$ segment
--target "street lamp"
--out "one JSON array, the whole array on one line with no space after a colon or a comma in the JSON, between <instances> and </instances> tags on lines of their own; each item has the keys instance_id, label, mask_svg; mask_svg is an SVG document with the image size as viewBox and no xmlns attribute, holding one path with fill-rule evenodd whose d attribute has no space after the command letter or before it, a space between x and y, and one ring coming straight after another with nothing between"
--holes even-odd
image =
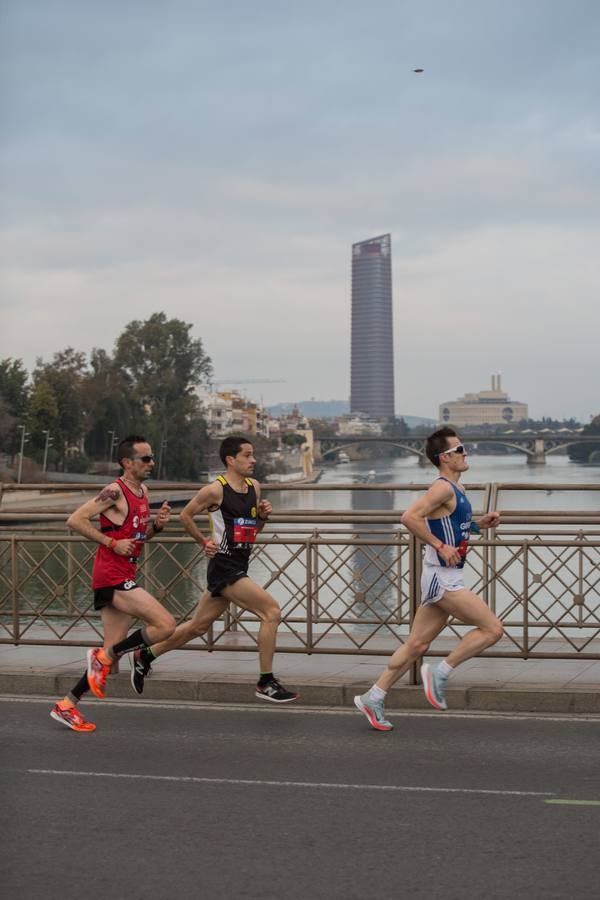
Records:
<instances>
[{"instance_id":1,"label":"street lamp","mask_svg":"<svg viewBox=\"0 0 600 900\"><path fill-rule=\"evenodd\" d=\"M45 474L47 466L48 448L52 445L53 441L49 437L49 430L43 430L42 433L45 434L45 444L43 462L43 471Z\"/></svg>"},{"instance_id":2,"label":"street lamp","mask_svg":"<svg viewBox=\"0 0 600 900\"><path fill-rule=\"evenodd\" d=\"M21 484L24 448L25 440L30 436L28 432L26 432L24 425L20 425L16 427L21 431L21 437L19 457L18 470L17 483Z\"/></svg>"},{"instance_id":3,"label":"street lamp","mask_svg":"<svg viewBox=\"0 0 600 900\"><path fill-rule=\"evenodd\" d=\"M157 479L160 480L162 472L164 459L166 456L166 450L168 442L167 438L163 437L160 444L160 450L159 455L158 466Z\"/></svg>"},{"instance_id":4,"label":"street lamp","mask_svg":"<svg viewBox=\"0 0 600 900\"><path fill-rule=\"evenodd\" d=\"M113 452L114 448L118 443L118 436L114 430L111 430L106 433L110 438L108 445L108 448L106 456L106 462L112 462L113 456Z\"/></svg>"}]
</instances>

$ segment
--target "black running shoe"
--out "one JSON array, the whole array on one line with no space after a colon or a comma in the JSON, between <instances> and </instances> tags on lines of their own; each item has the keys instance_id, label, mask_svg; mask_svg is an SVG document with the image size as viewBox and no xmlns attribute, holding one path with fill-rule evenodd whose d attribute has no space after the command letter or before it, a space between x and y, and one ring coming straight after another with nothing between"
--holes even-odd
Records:
<instances>
[{"instance_id":1,"label":"black running shoe","mask_svg":"<svg viewBox=\"0 0 600 900\"><path fill-rule=\"evenodd\" d=\"M257 684L256 691L256 696L265 700L277 703L285 703L293 701L298 698L298 694L288 691L274 678L262 685Z\"/></svg>"},{"instance_id":2,"label":"black running shoe","mask_svg":"<svg viewBox=\"0 0 600 900\"><path fill-rule=\"evenodd\" d=\"M137 649L131 655L131 683L135 692L139 695L143 694L145 678L151 674L151 663L143 661L141 650Z\"/></svg>"}]
</instances>

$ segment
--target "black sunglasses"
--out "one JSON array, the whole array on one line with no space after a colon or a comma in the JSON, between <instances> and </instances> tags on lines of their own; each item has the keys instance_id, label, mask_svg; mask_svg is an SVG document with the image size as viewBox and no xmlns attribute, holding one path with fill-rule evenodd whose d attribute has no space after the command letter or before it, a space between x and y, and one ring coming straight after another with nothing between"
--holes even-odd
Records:
<instances>
[{"instance_id":1,"label":"black sunglasses","mask_svg":"<svg viewBox=\"0 0 600 900\"><path fill-rule=\"evenodd\" d=\"M138 460L145 463L149 463L155 461L155 455L149 454L147 455L137 455L129 458L133 461Z\"/></svg>"}]
</instances>

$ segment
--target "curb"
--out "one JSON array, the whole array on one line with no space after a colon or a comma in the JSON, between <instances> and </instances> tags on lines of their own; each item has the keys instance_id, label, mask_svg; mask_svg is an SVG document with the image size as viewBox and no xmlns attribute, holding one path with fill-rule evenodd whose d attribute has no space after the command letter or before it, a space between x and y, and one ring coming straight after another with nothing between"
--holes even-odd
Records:
<instances>
[{"instance_id":1,"label":"curb","mask_svg":"<svg viewBox=\"0 0 600 900\"><path fill-rule=\"evenodd\" d=\"M468 687L447 690L448 709L457 711L600 714L600 691L551 688L512 688ZM254 699L255 679L243 678L225 680L174 676L148 679L143 700L216 702L223 703L247 703ZM73 673L5 671L0 673L0 694L14 696L37 695L57 698L65 695L72 687L76 677ZM319 684L297 681L285 685L299 693L302 701L311 706L338 707L353 707L353 697L368 690L370 682L332 682ZM386 708L393 710L431 710L420 686L403 686L391 690L386 697ZM117 699L131 699L135 697L127 674L111 677L109 697Z\"/></svg>"}]
</instances>

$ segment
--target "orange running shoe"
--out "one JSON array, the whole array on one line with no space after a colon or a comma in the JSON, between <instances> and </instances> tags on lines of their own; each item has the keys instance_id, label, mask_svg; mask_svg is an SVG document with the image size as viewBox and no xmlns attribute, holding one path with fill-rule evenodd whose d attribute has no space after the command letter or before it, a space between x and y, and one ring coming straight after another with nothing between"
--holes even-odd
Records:
<instances>
[{"instance_id":1,"label":"orange running shoe","mask_svg":"<svg viewBox=\"0 0 600 900\"><path fill-rule=\"evenodd\" d=\"M93 648L88 651L87 656L88 665L87 666L87 676L89 685L92 692L97 698L101 699L105 698L105 689L107 678L110 673L110 667L102 663L98 658L99 652L99 648Z\"/></svg>"},{"instance_id":2,"label":"orange running shoe","mask_svg":"<svg viewBox=\"0 0 600 900\"><path fill-rule=\"evenodd\" d=\"M57 702L50 712L50 716L54 719L72 730L79 732L91 732L96 730L96 725L88 721L79 711L75 706L62 709Z\"/></svg>"}]
</instances>

